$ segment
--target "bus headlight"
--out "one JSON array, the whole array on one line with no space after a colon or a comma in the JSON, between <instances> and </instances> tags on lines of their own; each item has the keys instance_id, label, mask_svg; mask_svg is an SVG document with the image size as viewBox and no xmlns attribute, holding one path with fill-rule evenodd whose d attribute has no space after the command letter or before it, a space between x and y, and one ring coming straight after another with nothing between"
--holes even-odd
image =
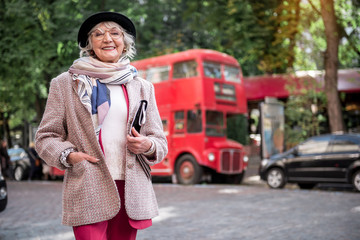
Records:
<instances>
[{"instance_id":1,"label":"bus headlight","mask_svg":"<svg viewBox=\"0 0 360 240\"><path fill-rule=\"evenodd\" d=\"M208 159L211 163L212 162L215 160L215 155L213 153L209 153L208 155Z\"/></svg>"},{"instance_id":2,"label":"bus headlight","mask_svg":"<svg viewBox=\"0 0 360 240\"><path fill-rule=\"evenodd\" d=\"M249 159L248 156L245 155L243 158L243 160L246 164L247 163Z\"/></svg>"}]
</instances>

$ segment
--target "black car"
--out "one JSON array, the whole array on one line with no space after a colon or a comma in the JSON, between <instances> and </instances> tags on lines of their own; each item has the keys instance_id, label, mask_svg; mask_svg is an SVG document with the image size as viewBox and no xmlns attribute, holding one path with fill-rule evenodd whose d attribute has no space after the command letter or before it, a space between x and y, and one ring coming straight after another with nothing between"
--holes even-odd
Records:
<instances>
[{"instance_id":1,"label":"black car","mask_svg":"<svg viewBox=\"0 0 360 240\"><path fill-rule=\"evenodd\" d=\"M28 178L30 172L30 168L31 166L29 157L26 151L22 148L18 147L13 147L15 148L8 149L8 155L10 156L10 160L12 165L14 179L17 181L20 181Z\"/></svg>"},{"instance_id":2,"label":"black car","mask_svg":"<svg viewBox=\"0 0 360 240\"><path fill-rule=\"evenodd\" d=\"M6 208L8 196L7 198L7 188L6 181L2 174L1 167L0 165L0 212L4 210Z\"/></svg>"},{"instance_id":3,"label":"black car","mask_svg":"<svg viewBox=\"0 0 360 240\"><path fill-rule=\"evenodd\" d=\"M263 159L260 165L259 172L261 179L266 181L271 188L283 188L286 183L297 183L300 188L305 189L311 189L318 183L351 183L357 191L360 191L360 134L327 134L309 138L304 142L289 150L283 153L274 155L267 159Z\"/></svg>"}]
</instances>

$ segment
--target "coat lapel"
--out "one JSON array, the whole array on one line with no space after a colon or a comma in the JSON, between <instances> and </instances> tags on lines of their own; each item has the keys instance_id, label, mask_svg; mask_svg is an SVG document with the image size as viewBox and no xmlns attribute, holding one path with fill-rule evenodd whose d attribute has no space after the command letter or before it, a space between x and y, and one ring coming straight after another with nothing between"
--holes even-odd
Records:
<instances>
[{"instance_id":1,"label":"coat lapel","mask_svg":"<svg viewBox=\"0 0 360 240\"><path fill-rule=\"evenodd\" d=\"M129 101L129 120L132 120L135 114L141 97L140 98L141 92L141 83L138 81L132 80L126 84L126 88L128 93Z\"/></svg>"}]
</instances>

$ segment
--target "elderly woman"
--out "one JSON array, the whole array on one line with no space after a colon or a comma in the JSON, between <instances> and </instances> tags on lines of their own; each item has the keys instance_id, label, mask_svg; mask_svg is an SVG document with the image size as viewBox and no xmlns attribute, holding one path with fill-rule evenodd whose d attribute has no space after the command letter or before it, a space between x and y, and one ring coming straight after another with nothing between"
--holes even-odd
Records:
<instances>
[{"instance_id":1,"label":"elderly woman","mask_svg":"<svg viewBox=\"0 0 360 240\"><path fill-rule=\"evenodd\" d=\"M131 20L122 14L111 12L101 12L88 17L81 26L78 35L81 58L75 60L69 71L61 74L51 82L47 103L44 115L36 135L36 149L40 156L48 165L66 170L63 183L63 224L72 226L76 239L96 240L105 239L135 239L137 230L146 228L152 225L151 219L158 215L158 207L148 170L149 166L159 163L167 153L167 142L162 129L162 124L156 104L153 85L137 76L137 70L130 65L130 60L135 54L134 41L136 37L136 30ZM140 100L148 101L145 117L146 120L139 133L130 125L138 109Z\"/></svg>"}]
</instances>

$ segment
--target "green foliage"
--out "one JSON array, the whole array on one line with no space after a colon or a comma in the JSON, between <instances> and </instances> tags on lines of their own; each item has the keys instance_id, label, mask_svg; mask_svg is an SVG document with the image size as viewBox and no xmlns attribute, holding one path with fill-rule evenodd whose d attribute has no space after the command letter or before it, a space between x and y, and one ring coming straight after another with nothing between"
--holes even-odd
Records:
<instances>
[{"instance_id":1,"label":"green foliage","mask_svg":"<svg viewBox=\"0 0 360 240\"><path fill-rule=\"evenodd\" d=\"M296 37L299 31L300 7L300 0L293 1L268 1L261 3L256 2L251 3L253 7L254 12L258 19L258 23L260 26L264 26L265 33L264 40L265 45L259 47L260 52L259 59L261 59L259 69L266 73L284 73L291 69L294 61L294 49L296 41Z\"/></svg>"},{"instance_id":2,"label":"green foliage","mask_svg":"<svg viewBox=\"0 0 360 240\"><path fill-rule=\"evenodd\" d=\"M2 37L1 42L0 49L2 57L0 61L0 98L1 112L6 112L11 115L10 120L10 126L15 127L24 120L29 121L40 121L47 95L47 91L50 80L61 72L66 71L69 65L78 55L76 40L77 29L83 17L81 7L89 5L90 1L79 1L77 2L69 0L48 1L34 0L30 1L18 0L3 0L0 17L1 21L0 32Z\"/></svg>"},{"instance_id":3,"label":"green foliage","mask_svg":"<svg viewBox=\"0 0 360 240\"><path fill-rule=\"evenodd\" d=\"M301 34L298 37L296 49L296 59L294 65L294 70L307 70L324 69L324 57L323 55L326 49L326 38L324 30L324 26L323 21L319 12L315 11L308 3L303 2L301 5L301 13L302 17L300 23L303 30ZM316 0L316 5L317 9L320 9L320 4Z\"/></svg>"},{"instance_id":4,"label":"green foliage","mask_svg":"<svg viewBox=\"0 0 360 240\"><path fill-rule=\"evenodd\" d=\"M231 116L227 116L227 137L236 141L244 145L245 145L249 144L249 140L248 133L247 128L248 130L248 121L246 116L244 115L235 115Z\"/></svg>"},{"instance_id":5,"label":"green foliage","mask_svg":"<svg viewBox=\"0 0 360 240\"><path fill-rule=\"evenodd\" d=\"M326 108L326 96L323 92L319 91L315 79L308 78L310 79L303 79L303 85L299 90L295 87L291 88L289 86L288 90L292 93L285 105L285 141L287 144L287 149L295 145L309 137L323 133L327 130L325 126L327 121ZM298 90L300 94L295 94Z\"/></svg>"},{"instance_id":6,"label":"green foliage","mask_svg":"<svg viewBox=\"0 0 360 240\"><path fill-rule=\"evenodd\" d=\"M307 70L324 69L324 53L326 49L326 40L323 21L320 12L320 4L319 0L311 0L314 6L313 8L308 2L303 1L301 4L301 15L300 28L304 30L298 35L296 49L296 56L294 66L294 70ZM339 68L354 68L360 66L360 7L359 9L360 3L356 0L352 1L342 0L334 1L336 14L338 21L338 26L340 31L341 37L339 48Z\"/></svg>"},{"instance_id":7,"label":"green foliage","mask_svg":"<svg viewBox=\"0 0 360 240\"><path fill-rule=\"evenodd\" d=\"M294 68L296 70L323 69L323 52L326 48L323 22L317 11L306 1L273 0L265 1L237 0L175 0L171 1L161 0L140 0L136 1L114 0L101 1L87 0L1 0L0 4L0 54L0 112L9 115L13 126L20 124L23 120L40 122L45 103L50 80L61 72L66 71L73 61L78 57L79 51L76 40L79 27L84 18L95 12L102 11L115 11L124 13L134 20L138 35L137 39L138 59L176 52L194 48L208 48L227 53L235 57L241 65L245 76L265 73L283 73ZM336 11L342 36L339 51L340 67L360 67L359 52L360 17L358 1L338 0L336 4ZM319 9L319 0L312 0L314 7Z\"/></svg>"},{"instance_id":8,"label":"green foliage","mask_svg":"<svg viewBox=\"0 0 360 240\"><path fill-rule=\"evenodd\" d=\"M263 34L263 27L257 24L256 16L254 16L252 8L248 1L232 0L223 0L219 1L189 1L187 11L185 11L185 18L191 21L191 26L193 33L191 40L194 48L208 48L217 50L233 56L238 60L242 67L245 75L260 73L256 66L259 64L258 55L256 48L259 42L264 42L260 39Z\"/></svg>"},{"instance_id":9,"label":"green foliage","mask_svg":"<svg viewBox=\"0 0 360 240\"><path fill-rule=\"evenodd\" d=\"M339 60L341 67L346 68L350 68L359 67L360 63L360 27L360 1L356 0L348 1L343 0L341 1L336 1L335 8L338 19L338 24L340 31L342 39L339 48Z\"/></svg>"}]
</instances>

